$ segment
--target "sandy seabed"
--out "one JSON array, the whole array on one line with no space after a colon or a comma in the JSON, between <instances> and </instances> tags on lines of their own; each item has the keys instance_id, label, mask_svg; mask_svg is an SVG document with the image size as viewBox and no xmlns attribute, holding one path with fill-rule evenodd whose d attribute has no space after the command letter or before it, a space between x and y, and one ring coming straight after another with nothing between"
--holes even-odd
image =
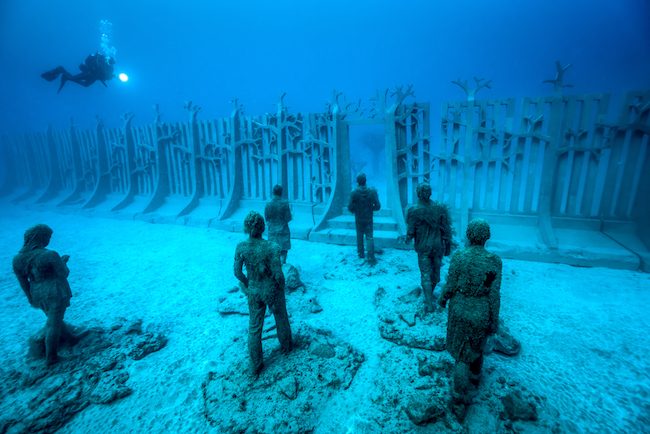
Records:
<instances>
[{"instance_id":1,"label":"sandy seabed","mask_svg":"<svg viewBox=\"0 0 650 434\"><path fill-rule=\"evenodd\" d=\"M0 322L1 364L18 365L25 361L28 338L44 325L44 313L30 308L11 270L11 258L21 249L24 230L36 223L46 223L55 231L49 248L69 256L70 282L74 296L65 320L73 325L109 327L119 317L142 320L157 327L170 338L166 347L131 365L128 383L134 394L108 405L91 405L69 421L58 433L218 433L206 422L201 386L207 373L222 364L235 363L247 356L233 350L233 343L247 337L248 317L239 315L220 316L216 308L221 298L236 284L232 269L235 246L245 235L209 229L58 214L4 206L0 214L0 292L2 299ZM484 367L518 378L523 387L547 398L547 404L567 432L590 433L650 433L650 274L602 268L579 268L566 265L504 260L500 315L511 332L523 345L516 358L489 354ZM316 433L351 432L350 423L368 404L380 350L391 344L381 338L373 299L379 285L388 292L408 290L420 284L415 252L386 249L379 258L378 273L359 272L348 279L332 280L330 271L342 260L355 258L355 248L293 240L287 261L297 267L306 286L316 293L323 312L289 312L291 323L299 322L330 331L365 354L366 358L349 389L332 396L328 408L322 410L323 423ZM413 433L434 432L412 425ZM263 344L278 346L276 339Z\"/></svg>"}]
</instances>

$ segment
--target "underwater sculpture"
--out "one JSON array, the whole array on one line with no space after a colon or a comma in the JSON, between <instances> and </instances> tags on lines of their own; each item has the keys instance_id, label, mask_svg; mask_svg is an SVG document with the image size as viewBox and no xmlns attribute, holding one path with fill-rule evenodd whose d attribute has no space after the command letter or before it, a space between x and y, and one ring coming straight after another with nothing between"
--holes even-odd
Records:
<instances>
[{"instance_id":1,"label":"underwater sculpture","mask_svg":"<svg viewBox=\"0 0 650 434\"><path fill-rule=\"evenodd\" d=\"M247 296L250 314L249 319L249 332L248 345L250 360L250 374L254 377L263 369L262 336L264 318L267 306L275 318L278 338L283 352L289 352L292 348L291 330L286 309L285 291L285 281L280 260L280 250L278 245L263 239L262 234L265 229L265 223L263 217L255 211L251 211L244 220L244 232L250 235L248 239L239 243L236 248L234 264L234 274L243 284L242 291ZM247 276L243 272L243 266L246 266Z\"/></svg>"},{"instance_id":2,"label":"underwater sculpture","mask_svg":"<svg viewBox=\"0 0 650 434\"><path fill-rule=\"evenodd\" d=\"M282 198L283 188L279 185L274 185L272 192L274 197L265 204L265 219L268 226L268 240L277 243L280 247L280 256L281 264L284 265L286 261L288 250L291 249L290 231L288 223L292 218L291 212L288 201Z\"/></svg>"},{"instance_id":3,"label":"underwater sculpture","mask_svg":"<svg viewBox=\"0 0 650 434\"><path fill-rule=\"evenodd\" d=\"M84 336L72 334L63 320L66 308L70 306L71 290L67 279L69 272L67 265L69 255L60 256L57 252L45 248L49 243L53 232L51 228L43 224L38 224L28 229L24 235L24 244L21 250L13 259L13 269L24 292L31 306L40 309L47 315L45 334L46 364L53 365L59 361L58 351L60 338L74 345Z\"/></svg>"},{"instance_id":4,"label":"underwater sculpture","mask_svg":"<svg viewBox=\"0 0 650 434\"><path fill-rule=\"evenodd\" d=\"M377 190L373 187L366 186L366 175L361 171L356 178L358 185L350 194L348 210L355 215L355 223L357 238L357 246L359 257L365 258L364 243L364 234L366 238L368 262L372 264L376 263L374 247L373 228L373 212L380 210L381 205L378 198Z\"/></svg>"},{"instance_id":5,"label":"underwater sculpture","mask_svg":"<svg viewBox=\"0 0 650 434\"><path fill-rule=\"evenodd\" d=\"M452 241L451 219L448 207L436 201L430 200L431 188L429 184L422 182L417 188L418 203L410 208L407 213L407 233L405 241L408 245L415 238L414 248L418 255L418 260L421 276L421 283L425 298L426 307L428 311L435 311L433 294L434 288L440 280L440 271L443 256L450 256Z\"/></svg>"},{"instance_id":6,"label":"underwater sculpture","mask_svg":"<svg viewBox=\"0 0 650 434\"><path fill-rule=\"evenodd\" d=\"M473 219L468 225L467 238L471 245L463 249L456 251L452 257L446 282L438 302L444 308L449 299L448 322L446 349L456 361L454 373L453 408L457 415L464 416L467 402L467 389L471 380L473 384L478 386L484 358L484 349L488 336L497 332L499 320L502 261L498 255L489 252L483 247L490 236L490 225L483 219Z\"/></svg>"}]
</instances>

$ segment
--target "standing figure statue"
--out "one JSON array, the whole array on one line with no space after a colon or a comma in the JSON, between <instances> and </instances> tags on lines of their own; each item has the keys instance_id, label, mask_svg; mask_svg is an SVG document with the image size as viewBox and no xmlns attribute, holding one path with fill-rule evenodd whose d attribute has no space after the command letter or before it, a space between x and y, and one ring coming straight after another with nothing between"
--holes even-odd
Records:
<instances>
[{"instance_id":1,"label":"standing figure statue","mask_svg":"<svg viewBox=\"0 0 650 434\"><path fill-rule=\"evenodd\" d=\"M37 224L26 231L24 235L24 244L21 250L13 259L13 270L31 306L42 310L47 317L45 332L46 365L53 365L60 360L58 353L60 338L74 345L84 336L77 336L71 333L68 327L63 321L66 308L70 306L71 290L67 279L69 272L67 265L69 255L60 256L57 252L44 248L49 244L53 230L45 224Z\"/></svg>"},{"instance_id":2,"label":"standing figure statue","mask_svg":"<svg viewBox=\"0 0 650 434\"><path fill-rule=\"evenodd\" d=\"M249 311L249 332L248 345L250 360L250 372L253 377L257 376L263 367L262 336L264 318L267 305L275 318L278 338L283 352L289 352L292 348L291 331L286 308L285 293L285 281L280 260L280 249L276 244L263 239L262 235L265 229L264 217L252 210L245 219L244 226L245 233L249 234L249 238L239 243L236 248L234 264L234 274L243 284L242 290L248 299ZM243 266L247 267L247 276L243 272Z\"/></svg>"},{"instance_id":3,"label":"standing figure statue","mask_svg":"<svg viewBox=\"0 0 650 434\"><path fill-rule=\"evenodd\" d=\"M292 219L291 212L288 201L282 198L283 188L279 185L275 185L272 190L273 198L265 204L265 219L268 225L268 240L277 243L280 247L280 256L281 264L284 265L286 261L288 250L291 249L290 230L288 224Z\"/></svg>"},{"instance_id":4,"label":"standing figure statue","mask_svg":"<svg viewBox=\"0 0 650 434\"><path fill-rule=\"evenodd\" d=\"M364 258L364 234L366 239L368 263L372 264L376 263L373 234L373 212L380 210L381 205L378 198L377 190L373 187L366 186L366 175L361 171L356 178L358 185L350 194L348 207L349 211L355 215L355 222L357 238L357 246L359 258Z\"/></svg>"},{"instance_id":5,"label":"standing figure statue","mask_svg":"<svg viewBox=\"0 0 650 434\"><path fill-rule=\"evenodd\" d=\"M499 319L502 261L498 255L489 252L483 247L490 236L490 225L483 219L473 219L468 225L467 238L470 244L467 248L456 251L452 257L446 283L438 302L444 308L449 299L448 322L446 349L456 361L454 375L453 406L457 415L464 417L468 400L466 396L470 380L478 387L484 356L484 348L488 335L496 333Z\"/></svg>"},{"instance_id":6,"label":"standing figure statue","mask_svg":"<svg viewBox=\"0 0 650 434\"><path fill-rule=\"evenodd\" d=\"M414 247L418 255L418 262L421 274L421 283L425 298L425 303L427 311L435 311L433 292L440 279L440 271L443 256L449 256L451 251L452 239L451 219L448 207L436 201L430 200L431 188L428 183L420 183L417 188L418 203L410 208L407 213L407 233L405 241L408 245L411 240L415 239Z\"/></svg>"}]
</instances>

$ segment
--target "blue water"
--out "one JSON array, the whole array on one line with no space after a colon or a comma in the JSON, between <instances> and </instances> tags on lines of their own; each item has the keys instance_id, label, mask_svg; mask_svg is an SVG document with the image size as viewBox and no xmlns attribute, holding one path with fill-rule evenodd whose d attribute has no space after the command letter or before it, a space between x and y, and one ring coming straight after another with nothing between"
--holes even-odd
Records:
<instances>
[{"instance_id":1,"label":"blue water","mask_svg":"<svg viewBox=\"0 0 650 434\"><path fill-rule=\"evenodd\" d=\"M275 111L278 91L287 92L285 102L292 112L321 112L333 89L345 92L349 100L361 100L367 110L375 91L413 83L418 101L430 101L435 113L443 101L465 99L465 93L451 80L481 78L492 79L492 89L481 89L478 99L550 95L553 87L541 81L555 78L555 62L572 63L565 80L575 85L565 93L619 92L650 87L650 3L646 0L551 0L536 2L506 1L451 1L412 0L398 7L398 2L383 0L278 1L256 0L219 1L99 0L88 1L2 0L0 7L0 134L44 130L51 122L55 130L67 129L71 116L79 128L93 128L95 114L103 118L107 127L120 126L120 115L129 110L135 113L134 125L150 123L154 114L152 104L160 103L164 121L186 120L182 102L190 100L202 107L201 119L229 116L232 99L238 98L250 116ZM100 21L112 22L111 42L116 51L116 73L125 72L131 78L126 84L112 79L105 88L99 82L86 89L69 82L57 96L58 82L48 83L39 74L60 65L73 72L89 53L101 50Z\"/></svg>"}]
</instances>

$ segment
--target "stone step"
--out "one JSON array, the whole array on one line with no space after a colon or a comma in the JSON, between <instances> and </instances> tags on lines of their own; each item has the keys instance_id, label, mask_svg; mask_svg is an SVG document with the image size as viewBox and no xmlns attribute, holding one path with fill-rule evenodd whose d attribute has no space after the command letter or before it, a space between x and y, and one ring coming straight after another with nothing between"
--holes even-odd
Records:
<instances>
[{"instance_id":1,"label":"stone step","mask_svg":"<svg viewBox=\"0 0 650 434\"><path fill-rule=\"evenodd\" d=\"M373 214L374 217L391 217L392 215L392 210L390 209L384 208L382 207L379 211L375 211ZM352 215L349 210L345 206L342 210L342 215Z\"/></svg>"},{"instance_id":2,"label":"stone step","mask_svg":"<svg viewBox=\"0 0 650 434\"><path fill-rule=\"evenodd\" d=\"M327 220L328 227L334 229L342 229L355 230L355 219L353 215L347 214L349 215L343 215ZM381 217L373 216L373 226L375 231L397 231L397 224L392 217Z\"/></svg>"},{"instance_id":3,"label":"stone step","mask_svg":"<svg viewBox=\"0 0 650 434\"><path fill-rule=\"evenodd\" d=\"M309 241L333 244L357 246L356 231L352 229L327 228L320 231L310 233L309 237ZM409 249L410 246L405 245L399 238L399 233L396 231L388 231L374 230L373 235L376 247L381 247L405 249Z\"/></svg>"}]
</instances>

